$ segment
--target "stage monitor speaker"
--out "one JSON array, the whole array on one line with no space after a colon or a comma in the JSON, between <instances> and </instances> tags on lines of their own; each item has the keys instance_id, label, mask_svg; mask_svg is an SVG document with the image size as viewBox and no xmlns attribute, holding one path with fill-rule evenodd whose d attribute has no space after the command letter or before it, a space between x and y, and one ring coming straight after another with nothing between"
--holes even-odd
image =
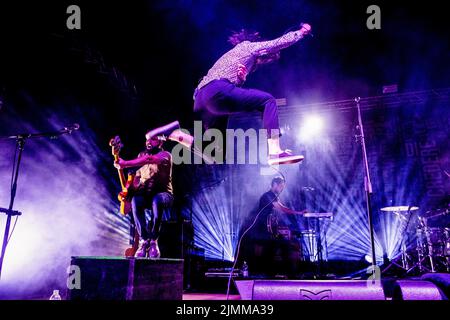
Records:
<instances>
[{"instance_id":1,"label":"stage monitor speaker","mask_svg":"<svg viewBox=\"0 0 450 320\"><path fill-rule=\"evenodd\" d=\"M420 280L398 280L395 285L392 299L395 300L446 300L444 293L434 284L428 281Z\"/></svg>"},{"instance_id":2,"label":"stage monitor speaker","mask_svg":"<svg viewBox=\"0 0 450 320\"><path fill-rule=\"evenodd\" d=\"M377 282L373 284L367 281L355 280L261 280L236 280L236 285L242 300L385 300L385 295L381 283Z\"/></svg>"},{"instance_id":3,"label":"stage monitor speaker","mask_svg":"<svg viewBox=\"0 0 450 320\"><path fill-rule=\"evenodd\" d=\"M179 259L158 259L136 258L112 257L72 257L71 266L78 266L80 271L80 289L69 289L67 295L67 299L72 300L181 300L183 289L183 260Z\"/></svg>"},{"instance_id":4,"label":"stage monitor speaker","mask_svg":"<svg viewBox=\"0 0 450 320\"><path fill-rule=\"evenodd\" d=\"M424 280L431 282L437 286L440 290L442 290L445 295L447 300L450 299L450 274L448 273L428 273L423 275L422 275L421 279Z\"/></svg>"}]
</instances>

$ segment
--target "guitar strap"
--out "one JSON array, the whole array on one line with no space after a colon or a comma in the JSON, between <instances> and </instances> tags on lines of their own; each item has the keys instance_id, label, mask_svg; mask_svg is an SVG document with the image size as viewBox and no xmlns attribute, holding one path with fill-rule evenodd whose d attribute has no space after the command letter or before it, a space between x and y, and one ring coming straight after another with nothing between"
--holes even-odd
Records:
<instances>
[{"instance_id":1,"label":"guitar strap","mask_svg":"<svg viewBox=\"0 0 450 320\"><path fill-rule=\"evenodd\" d=\"M136 232L136 227L133 214L129 214L130 219L129 232L130 232L129 237L130 235L129 243L130 245L134 245L135 236L137 231Z\"/></svg>"}]
</instances>

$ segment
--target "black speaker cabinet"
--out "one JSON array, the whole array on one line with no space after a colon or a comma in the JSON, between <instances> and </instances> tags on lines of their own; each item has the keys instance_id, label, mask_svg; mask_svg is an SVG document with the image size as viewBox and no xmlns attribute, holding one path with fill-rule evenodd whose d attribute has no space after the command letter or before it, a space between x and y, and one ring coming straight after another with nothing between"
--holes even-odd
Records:
<instances>
[{"instance_id":1,"label":"black speaker cabinet","mask_svg":"<svg viewBox=\"0 0 450 320\"><path fill-rule=\"evenodd\" d=\"M161 226L161 230L160 235L158 240L158 244L160 249L162 258L172 258L181 259L185 258L187 248L188 248L193 241L193 227L191 221L163 221Z\"/></svg>"},{"instance_id":2,"label":"black speaker cabinet","mask_svg":"<svg viewBox=\"0 0 450 320\"><path fill-rule=\"evenodd\" d=\"M204 251L194 246L194 231L192 223L189 219L182 221L162 221L161 231L158 243L161 253L161 257L166 258L184 259L184 289L196 289L200 287L203 280L204 270Z\"/></svg>"},{"instance_id":3,"label":"black speaker cabinet","mask_svg":"<svg viewBox=\"0 0 450 320\"><path fill-rule=\"evenodd\" d=\"M183 291L183 260L179 259L158 259L136 258L112 257L72 257L71 264L79 267L80 273L80 289L69 289L67 295L67 299L74 300L181 300Z\"/></svg>"}]
</instances>

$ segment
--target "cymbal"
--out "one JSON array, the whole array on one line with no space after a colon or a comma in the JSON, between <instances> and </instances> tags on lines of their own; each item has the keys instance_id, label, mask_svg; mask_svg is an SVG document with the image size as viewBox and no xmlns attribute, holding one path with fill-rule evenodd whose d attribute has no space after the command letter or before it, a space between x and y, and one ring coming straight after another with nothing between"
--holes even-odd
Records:
<instances>
[{"instance_id":1,"label":"cymbal","mask_svg":"<svg viewBox=\"0 0 450 320\"><path fill-rule=\"evenodd\" d=\"M413 206L393 206L389 207L385 207L380 209L381 211L394 212L403 212L414 211L419 209L419 207Z\"/></svg>"},{"instance_id":2,"label":"cymbal","mask_svg":"<svg viewBox=\"0 0 450 320\"><path fill-rule=\"evenodd\" d=\"M304 214L303 212L303 217L308 218L331 218L333 217L333 213L329 212L305 212Z\"/></svg>"}]
</instances>

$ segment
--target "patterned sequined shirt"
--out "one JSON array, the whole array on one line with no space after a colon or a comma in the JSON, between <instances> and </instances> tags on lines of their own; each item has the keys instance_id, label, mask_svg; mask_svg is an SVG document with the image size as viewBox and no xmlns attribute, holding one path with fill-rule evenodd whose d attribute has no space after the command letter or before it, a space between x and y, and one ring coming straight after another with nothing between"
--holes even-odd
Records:
<instances>
[{"instance_id":1,"label":"patterned sequined shirt","mask_svg":"<svg viewBox=\"0 0 450 320\"><path fill-rule=\"evenodd\" d=\"M200 82L196 90L198 90L213 80L220 79L227 79L232 83L236 85L242 85L241 81L238 77L238 65L241 64L245 66L250 74L255 69L257 58L263 58L266 56L274 54L285 48L290 46L300 40L303 36L299 30L295 31L289 32L276 39L268 41L256 42L244 41L238 44L232 49L219 58L206 75Z\"/></svg>"}]
</instances>

